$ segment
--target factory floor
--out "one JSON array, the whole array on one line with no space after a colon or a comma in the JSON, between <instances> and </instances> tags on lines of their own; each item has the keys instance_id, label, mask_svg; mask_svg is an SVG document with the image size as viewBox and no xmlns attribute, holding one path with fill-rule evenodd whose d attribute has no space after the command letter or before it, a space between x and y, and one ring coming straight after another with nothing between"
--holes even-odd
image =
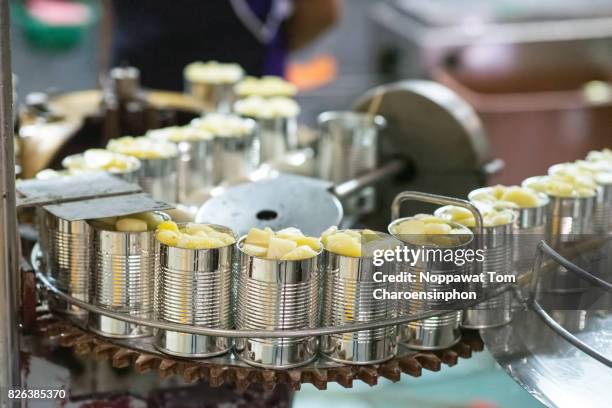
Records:
<instances>
[{"instance_id":1,"label":"factory floor","mask_svg":"<svg viewBox=\"0 0 612 408\"><path fill-rule=\"evenodd\" d=\"M399 406L406 407L417 406L421 408L438 407L473 407L534 408L542 406L507 375L495 362L485 350L468 360L461 360L457 366L451 368L445 367L438 373L426 372L419 378L403 376L401 381L395 384L383 379L378 386L372 388L360 382L355 382L353 390L330 384L329 389L323 392L307 385L297 393L294 406L298 408L316 408L327 406L357 408ZM336 75L339 79L331 86L307 92L301 102L306 116L305 121L311 123L318 112L327 109L349 108L351 100L371 86L371 77L364 71L367 64L367 48L364 44L368 41L366 14L370 0L352 0L340 26L319 44L294 57L295 62L302 63L320 55L332 55L338 68ZM61 52L30 48L17 27L13 27L12 34L13 52L12 56L14 69L19 78L18 91L22 101L24 95L33 91L63 92L97 87L97 34L94 28L84 33L81 43L75 48ZM352 44L360 44L359 47L346 47L347 40Z\"/></svg>"}]
</instances>

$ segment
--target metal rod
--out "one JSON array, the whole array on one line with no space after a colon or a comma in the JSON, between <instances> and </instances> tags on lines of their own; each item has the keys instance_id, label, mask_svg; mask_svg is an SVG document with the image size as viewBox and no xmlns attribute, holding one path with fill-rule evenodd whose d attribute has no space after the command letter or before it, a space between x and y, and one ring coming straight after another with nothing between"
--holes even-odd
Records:
<instances>
[{"instance_id":1,"label":"metal rod","mask_svg":"<svg viewBox=\"0 0 612 408\"><path fill-rule=\"evenodd\" d=\"M19 271L19 243L17 239L15 192L14 131L12 75L11 62L9 0L0 0L0 156L0 315L0 379L1 403L3 407L14 405L16 401L8 400L7 389L21 388L20 367L18 318L20 286Z\"/></svg>"},{"instance_id":2,"label":"metal rod","mask_svg":"<svg viewBox=\"0 0 612 408\"><path fill-rule=\"evenodd\" d=\"M342 183L334 187L332 191L338 198L344 198L357 192L365 187L379 182L388 177L390 177L400 173L405 167L405 162L400 160L394 160L379 168L358 177Z\"/></svg>"},{"instance_id":3,"label":"metal rod","mask_svg":"<svg viewBox=\"0 0 612 408\"><path fill-rule=\"evenodd\" d=\"M404 324L414 321L438 316L447 313L451 310L456 310L470 307L494 297L512 288L511 284L504 285L491 291L481 298L474 301L457 304L449 303L448 310L435 310L384 320L335 326L302 329L296 330L242 330L209 328L184 324L178 324L155 320L140 318L125 314L111 311L74 298L62 292L53 285L44 274L39 271L35 265L37 279L55 296L66 302L70 303L90 312L136 324L160 329L200 335L223 337L244 338L297 338L342 333L346 333L379 328L400 324Z\"/></svg>"},{"instance_id":4,"label":"metal rod","mask_svg":"<svg viewBox=\"0 0 612 408\"><path fill-rule=\"evenodd\" d=\"M579 339L568 331L550 316L535 299L528 305L544 322L547 326L564 339L585 353L608 367L612 368L612 361L608 358Z\"/></svg>"}]
</instances>

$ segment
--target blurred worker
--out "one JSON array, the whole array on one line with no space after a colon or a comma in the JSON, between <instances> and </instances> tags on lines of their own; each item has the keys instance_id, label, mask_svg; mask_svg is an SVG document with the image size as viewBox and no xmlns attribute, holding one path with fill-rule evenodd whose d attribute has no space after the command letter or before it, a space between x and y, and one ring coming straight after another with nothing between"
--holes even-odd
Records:
<instances>
[{"instance_id":1,"label":"blurred worker","mask_svg":"<svg viewBox=\"0 0 612 408\"><path fill-rule=\"evenodd\" d=\"M179 90L183 88L182 70L189 62L213 60L239 63L249 75L283 75L288 52L302 47L315 39L338 20L341 7L339 0L143 0L105 0L106 4L102 30L102 53L110 51L110 65L106 54L102 54L102 63L106 67L127 64L140 68L143 85L150 88Z\"/></svg>"}]
</instances>

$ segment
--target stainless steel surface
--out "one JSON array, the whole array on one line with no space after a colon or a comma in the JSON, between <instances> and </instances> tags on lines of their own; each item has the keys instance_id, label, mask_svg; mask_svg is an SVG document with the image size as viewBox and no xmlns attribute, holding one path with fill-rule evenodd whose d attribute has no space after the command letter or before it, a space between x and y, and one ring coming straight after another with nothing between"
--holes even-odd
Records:
<instances>
[{"instance_id":1,"label":"stainless steel surface","mask_svg":"<svg viewBox=\"0 0 612 408\"><path fill-rule=\"evenodd\" d=\"M230 113L232 109L232 105L235 98L234 89L234 83L226 83L214 84L210 83L196 82L185 80L187 92L194 97L206 103L211 110L220 113Z\"/></svg>"},{"instance_id":2,"label":"stainless steel surface","mask_svg":"<svg viewBox=\"0 0 612 408\"><path fill-rule=\"evenodd\" d=\"M318 148L318 176L324 180L332 181L336 184L348 181L376 169L378 165L378 135L380 130L387 124L383 117L349 111L331 111L320 114L318 118L320 133ZM374 188L364 188L357 196L345 198L345 211L349 214L358 214L371 212L375 206L376 197Z\"/></svg>"},{"instance_id":3,"label":"stainless steel surface","mask_svg":"<svg viewBox=\"0 0 612 408\"><path fill-rule=\"evenodd\" d=\"M185 249L158 243L160 262L157 272L155 287L155 315L158 320L197 326L227 329L232 329L231 291L235 244L215 249ZM226 337L213 337L166 330L158 330L155 337L155 347L161 351L175 356L197 358L209 357L226 353L231 348L231 339ZM214 229L234 235L232 231L224 227L211 225Z\"/></svg>"},{"instance_id":4,"label":"stainless steel surface","mask_svg":"<svg viewBox=\"0 0 612 408\"><path fill-rule=\"evenodd\" d=\"M47 210L56 216L69 221L86 220L100 218L121 216L126 215L144 212L165 210L173 208L172 206L152 199L148 194L140 193L136 194L128 194L124 195L82 200L44 206Z\"/></svg>"},{"instance_id":5,"label":"stainless steel surface","mask_svg":"<svg viewBox=\"0 0 612 408\"><path fill-rule=\"evenodd\" d=\"M325 250L323 257L324 296L322 324L326 326L335 326L355 322L364 322L387 319L396 315L395 304L388 300L378 300L374 298L374 290L379 289L393 290L393 284L374 281L373 275L377 270L388 276L394 274L393 263L387 263L382 267L375 267L371 257L357 258L339 255ZM393 358L397 351L397 326L389 326L384 328L347 333L334 334L321 337L321 354L332 360L349 364L374 364Z\"/></svg>"},{"instance_id":6,"label":"stainless steel surface","mask_svg":"<svg viewBox=\"0 0 612 408\"><path fill-rule=\"evenodd\" d=\"M0 155L0 215L3 221L0 230L0 312L3 316L0 333L0 390L19 389L21 385L19 339L19 296L21 292L19 265L20 250L17 232L15 186L13 102L10 36L10 13L8 0L0 0L0 140L1 144ZM8 392L1 392L0 401L2 406L18 406L18 401L8 399Z\"/></svg>"},{"instance_id":7,"label":"stainless steel surface","mask_svg":"<svg viewBox=\"0 0 612 408\"><path fill-rule=\"evenodd\" d=\"M321 275L319 268L319 255L309 259L294 261L286 261L270 260L251 256L240 250L244 237L237 243L240 254L240 268L238 274L236 301L236 329L292 329L315 328L319 325L319 294ZM287 368L296 367L309 363L317 357L318 341L315 336L300 338L236 338L234 347L237 357L251 365L269 368Z\"/></svg>"},{"instance_id":8,"label":"stainless steel surface","mask_svg":"<svg viewBox=\"0 0 612 408\"><path fill-rule=\"evenodd\" d=\"M462 310L455 310L440 316L413 322L400 327L400 340L410 348L427 350L447 348L458 342L461 334L459 327L462 320ZM483 230L483 224L482 217L478 209L470 202L459 199L417 192L407 192L399 193L394 199L391 210L391 223L388 227L388 232L412 249L427 249L427 245L416 245L406 241L404 237L394 232L396 226L407 218L399 218L402 204L410 200L442 205L453 205L468 209L474 215L476 236L482 236ZM479 275L481 266L478 262L471 268L467 263L461 266L441 260L419 258L413 261L414 265L406 264L400 264L403 271L409 272L416 276L426 272L433 274L453 275L474 273ZM459 291L467 289L464 283L450 285L444 284L421 282L419 278L414 281L401 284L403 290L410 292L424 292L439 291L444 292L454 288ZM437 300L428 300L424 301L411 299L401 304L400 314L420 312L428 310L438 310L447 308L446 302ZM474 234L468 229L458 224L454 224L455 228L465 229L466 235L470 235L470 239L461 245L449 248L453 250L473 248L478 249L474 244Z\"/></svg>"},{"instance_id":9,"label":"stainless steel surface","mask_svg":"<svg viewBox=\"0 0 612 408\"><path fill-rule=\"evenodd\" d=\"M561 325L550 316L550 311L543 308L537 301L542 292L539 283L541 272L540 264L544 254L551 258L557 267L564 267L603 290L612 292L612 284L599 278L580 268L561 256L543 241L539 246L538 258L532 280L529 308L517 311L511 324L501 328L482 330L481 334L487 347L499 363L515 380L535 397L548 406L555 407L573 407L578 405L593 407L609 407L610 393L609 386L612 380L612 330L612 317L609 310L594 311L585 316L585 324L578 333Z\"/></svg>"},{"instance_id":10,"label":"stainless steel surface","mask_svg":"<svg viewBox=\"0 0 612 408\"><path fill-rule=\"evenodd\" d=\"M31 259L38 281L55 296L65 301L75 305L91 313L95 313L126 322L158 329L176 331L200 335L239 338L253 337L264 338L277 338L281 337L294 338L309 336L317 336L381 328L392 325L404 324L414 321L442 315L445 311L432 310L389 319L382 321L374 321L363 323L356 323L330 327L320 327L313 329L279 330L233 330L208 328L164 322L153 319L147 319L103 308L90 303L84 302L65 294L57 289L45 274L38 243L33 250ZM489 294L494 296L512 288L508 284ZM458 308L475 304L481 300L471 302L449 305Z\"/></svg>"},{"instance_id":11,"label":"stainless steel surface","mask_svg":"<svg viewBox=\"0 0 612 408\"><path fill-rule=\"evenodd\" d=\"M93 265L93 273L91 283L92 303L107 309L147 319L153 318L154 304L154 279L158 256L156 249L156 240L152 231L140 232L124 232L103 230L99 225L91 224L94 230ZM89 328L94 331L104 336L115 337L136 337L150 335L152 331L149 327L136 325L131 323L111 318L104 315L91 313L89 317Z\"/></svg>"},{"instance_id":12,"label":"stainless steel surface","mask_svg":"<svg viewBox=\"0 0 612 408\"><path fill-rule=\"evenodd\" d=\"M531 310L523 310L515 313L510 324L499 328L482 330L481 334L488 350L507 373L524 388L542 403L549 407L568 408L579 406L586 406L596 408L610 407L610 385L612 381L612 370L588 356L557 335ZM592 316L588 319L585 329L576 335L583 341L596 347L610 356L612 318L608 316Z\"/></svg>"},{"instance_id":13,"label":"stainless steel surface","mask_svg":"<svg viewBox=\"0 0 612 408\"><path fill-rule=\"evenodd\" d=\"M411 177L404 177L401 181L386 186L379 191L385 206L389 205L397 193L407 190L418 190L458 197L464 196L470 191L485 184L488 176L487 164L493 159L487 136L480 120L471 106L463 99L450 89L432 81L418 80L408 80L377 87L368 91L355 104L355 109L361 112L368 112L379 100L379 105L376 112L387 120L387 128L380 133L379 159L382 164L391 159L402 159L412 167Z\"/></svg>"},{"instance_id":14,"label":"stainless steel surface","mask_svg":"<svg viewBox=\"0 0 612 408\"><path fill-rule=\"evenodd\" d=\"M288 154L298 149L298 132L297 117L260 118L254 118L257 124L257 131L260 155L260 162L265 163L281 159Z\"/></svg>"},{"instance_id":15,"label":"stainless steel surface","mask_svg":"<svg viewBox=\"0 0 612 408\"><path fill-rule=\"evenodd\" d=\"M87 174L75 176L64 177L48 180L40 180L32 179L19 181L16 186L17 192L22 196L17 203L19 207L22 207L83 200L92 198L137 193L143 190L138 185L129 183L112 176L110 174L102 172L103 173Z\"/></svg>"},{"instance_id":16,"label":"stainless steel surface","mask_svg":"<svg viewBox=\"0 0 612 408\"><path fill-rule=\"evenodd\" d=\"M210 188L214 185L214 139L207 139L205 140L183 141L177 143L177 148L179 153L177 186L178 190L178 202L182 204L202 204L197 198L197 193Z\"/></svg>"},{"instance_id":17,"label":"stainless steel surface","mask_svg":"<svg viewBox=\"0 0 612 408\"><path fill-rule=\"evenodd\" d=\"M148 193L155 199L173 203L177 203L177 178L179 158L176 155L175 157L152 159L140 159L142 166L138 178L138 183L142 188L144 192Z\"/></svg>"},{"instance_id":18,"label":"stainless steel surface","mask_svg":"<svg viewBox=\"0 0 612 408\"><path fill-rule=\"evenodd\" d=\"M89 301L90 278L93 241L93 231L87 222L82 220L70 221L59 218L42 207L41 212L42 225L38 235L47 237L46 244L48 252L45 256L50 280L54 282L58 289L82 301ZM50 309L62 313L81 315L88 314L84 310L51 296L48 300Z\"/></svg>"},{"instance_id":19,"label":"stainless steel surface","mask_svg":"<svg viewBox=\"0 0 612 408\"><path fill-rule=\"evenodd\" d=\"M340 198L345 198L359 191L365 187L376 184L396 175L406 168L406 163L400 160L394 160L385 164L374 170L349 180L336 185L333 189L333 194Z\"/></svg>"},{"instance_id":20,"label":"stainless steel surface","mask_svg":"<svg viewBox=\"0 0 612 408\"><path fill-rule=\"evenodd\" d=\"M222 194L207 201L199 210L196 216L196 221L203 223L214 223L224 225L230 228L238 234L246 234L250 228L255 227L263 228L268 227L277 230L289 227L296 227L302 230L307 235L318 236L331 225L338 225L342 218L343 213L341 205L337 198L328 191L333 187L330 183L315 179L287 174L282 174L275 178L244 184L229 188Z\"/></svg>"}]
</instances>

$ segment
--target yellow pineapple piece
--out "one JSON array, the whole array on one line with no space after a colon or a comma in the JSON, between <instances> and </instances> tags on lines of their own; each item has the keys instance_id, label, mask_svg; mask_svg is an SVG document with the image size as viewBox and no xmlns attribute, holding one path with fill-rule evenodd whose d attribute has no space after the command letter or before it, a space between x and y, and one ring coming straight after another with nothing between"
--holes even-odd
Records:
<instances>
[{"instance_id":1,"label":"yellow pineapple piece","mask_svg":"<svg viewBox=\"0 0 612 408\"><path fill-rule=\"evenodd\" d=\"M143 232L149 230L146 222L142 220L136 218L132 218L126 217L127 218L122 218L117 221L115 225L115 230L123 232Z\"/></svg>"},{"instance_id":2,"label":"yellow pineapple piece","mask_svg":"<svg viewBox=\"0 0 612 408\"><path fill-rule=\"evenodd\" d=\"M452 229L450 225L446 223L432 223L430 224L426 224L425 226L424 233L428 235L449 234Z\"/></svg>"},{"instance_id":3,"label":"yellow pineapple piece","mask_svg":"<svg viewBox=\"0 0 612 408\"><path fill-rule=\"evenodd\" d=\"M179 237L179 232L168 229L159 229L156 233L156 239L160 242L166 245L174 247L178 245Z\"/></svg>"},{"instance_id":4,"label":"yellow pineapple piece","mask_svg":"<svg viewBox=\"0 0 612 408\"><path fill-rule=\"evenodd\" d=\"M160 230L165 230L172 231L178 233L179 231L178 225L175 222L171 221L163 221L158 225L157 229Z\"/></svg>"},{"instance_id":5,"label":"yellow pineapple piece","mask_svg":"<svg viewBox=\"0 0 612 408\"><path fill-rule=\"evenodd\" d=\"M274 237L271 237L268 243L267 258L272 259L280 259L287 253L291 251L297 247L297 243L294 241L286 239Z\"/></svg>"},{"instance_id":6,"label":"yellow pineapple piece","mask_svg":"<svg viewBox=\"0 0 612 408\"><path fill-rule=\"evenodd\" d=\"M321 234L321 243L325 246L327 242L327 238L331 235L337 232L338 230L337 226L331 226Z\"/></svg>"},{"instance_id":7,"label":"yellow pineapple piece","mask_svg":"<svg viewBox=\"0 0 612 408\"><path fill-rule=\"evenodd\" d=\"M423 221L416 219L410 219L401 223L396 226L396 233L400 234L411 235L420 235L425 234L425 225L426 225Z\"/></svg>"},{"instance_id":8,"label":"yellow pineapple piece","mask_svg":"<svg viewBox=\"0 0 612 408\"><path fill-rule=\"evenodd\" d=\"M283 260L297 260L308 259L316 256L318 254L310 246L304 245L298 247L283 255L280 259Z\"/></svg>"},{"instance_id":9,"label":"yellow pineapple piece","mask_svg":"<svg viewBox=\"0 0 612 408\"><path fill-rule=\"evenodd\" d=\"M321 248L321 245L320 240L314 237L302 236L298 237L294 240L298 246L307 246L313 250L318 252Z\"/></svg>"},{"instance_id":10,"label":"yellow pineapple piece","mask_svg":"<svg viewBox=\"0 0 612 408\"><path fill-rule=\"evenodd\" d=\"M361 257L361 248L360 237L356 237L353 235L346 232L339 232L328 236L327 239L326 249L331 252L346 256L357 257Z\"/></svg>"},{"instance_id":11,"label":"yellow pineapple piece","mask_svg":"<svg viewBox=\"0 0 612 408\"><path fill-rule=\"evenodd\" d=\"M528 189L516 186L508 188L501 198L501 200L508 201L516 204L522 208L530 208L538 206L538 198L536 193Z\"/></svg>"},{"instance_id":12,"label":"yellow pineapple piece","mask_svg":"<svg viewBox=\"0 0 612 408\"><path fill-rule=\"evenodd\" d=\"M274 236L274 232L271 229L267 228L263 230L256 228L251 228L249 231L245 240L245 243L262 246L267 246L270 240Z\"/></svg>"},{"instance_id":13,"label":"yellow pineapple piece","mask_svg":"<svg viewBox=\"0 0 612 408\"><path fill-rule=\"evenodd\" d=\"M266 257L267 249L266 247L256 245L248 244L244 244L242 247L242 251L252 256L257 257L263 258Z\"/></svg>"}]
</instances>

